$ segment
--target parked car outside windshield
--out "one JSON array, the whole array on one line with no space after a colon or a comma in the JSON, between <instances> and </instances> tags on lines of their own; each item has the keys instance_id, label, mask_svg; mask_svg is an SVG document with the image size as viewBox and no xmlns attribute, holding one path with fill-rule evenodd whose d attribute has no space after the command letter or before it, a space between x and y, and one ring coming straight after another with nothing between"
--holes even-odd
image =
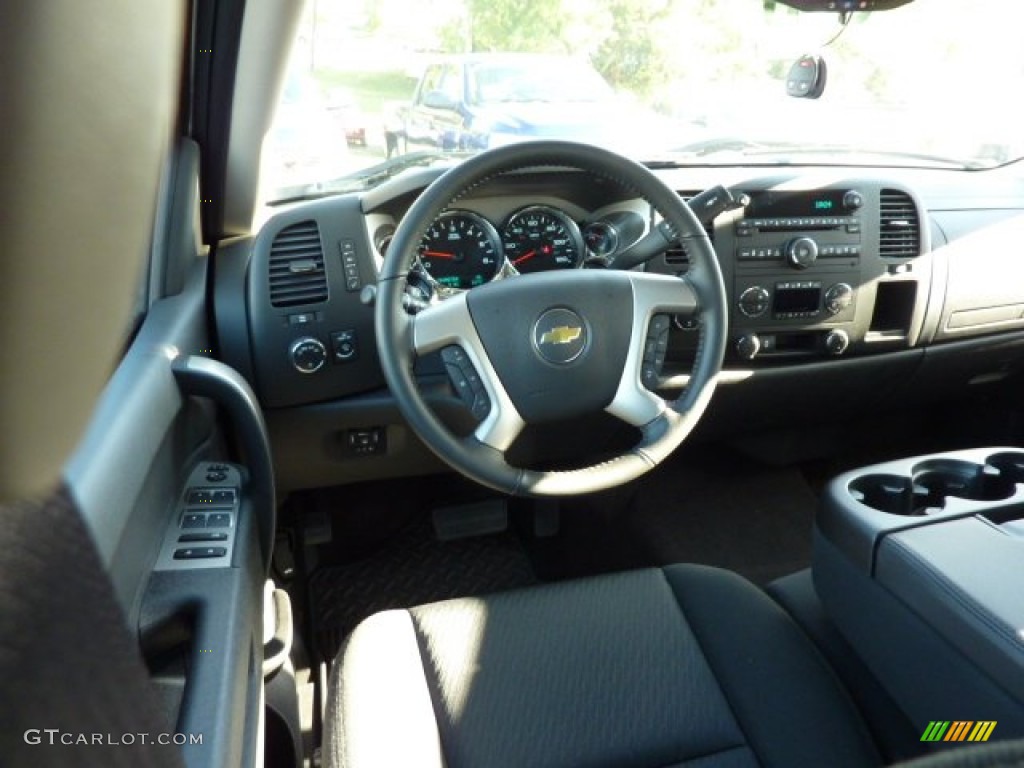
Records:
<instances>
[{"instance_id":1,"label":"parked car outside windshield","mask_svg":"<svg viewBox=\"0 0 1024 768\"><path fill-rule=\"evenodd\" d=\"M1013 36L1024 24L1024 4L1011 0L969 4L954 0L917 0L894 10L851 13L802 13L782 4L732 0L679 0L666 6L633 0L451 0L428 4L410 0L366 0L360 15L339 0L311 2L293 47L293 65L330 101L330 94L344 93L349 113L361 115L358 138L338 119L330 142L351 145L342 162L326 162L310 193L347 178L387 176L366 171L424 149L445 163L500 144L539 138L569 139L607 146L643 162L715 165L833 164L985 169L1012 162L1024 155L1024 117L1011 95L1024 91L1024 51ZM804 54L820 55L828 65L825 89L817 100L788 97L785 81L793 63ZM281 199L272 168L263 175L266 200ZM287 110L287 88L280 109Z\"/></svg>"}]
</instances>

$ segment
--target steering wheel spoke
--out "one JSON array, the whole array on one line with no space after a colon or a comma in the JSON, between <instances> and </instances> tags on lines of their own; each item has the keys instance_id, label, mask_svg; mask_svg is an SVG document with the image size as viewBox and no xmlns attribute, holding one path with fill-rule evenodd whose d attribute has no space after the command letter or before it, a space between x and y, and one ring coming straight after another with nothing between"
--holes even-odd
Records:
<instances>
[{"instance_id":1,"label":"steering wheel spoke","mask_svg":"<svg viewBox=\"0 0 1024 768\"><path fill-rule=\"evenodd\" d=\"M473 434L476 440L502 453L510 447L525 425L494 368L473 322L466 299L466 294L459 294L425 309L412 318L412 345L417 354L422 355L440 351L450 379L474 416L481 419Z\"/></svg>"},{"instance_id":2,"label":"steering wheel spoke","mask_svg":"<svg viewBox=\"0 0 1024 768\"><path fill-rule=\"evenodd\" d=\"M605 411L636 427L644 427L663 415L670 406L668 402L654 392L658 378L658 361L663 360L669 332L669 319L671 315L691 316L700 311L696 295L686 279L653 274L631 273L630 278L633 290L633 306L632 329L629 350L615 396Z\"/></svg>"}]
</instances>

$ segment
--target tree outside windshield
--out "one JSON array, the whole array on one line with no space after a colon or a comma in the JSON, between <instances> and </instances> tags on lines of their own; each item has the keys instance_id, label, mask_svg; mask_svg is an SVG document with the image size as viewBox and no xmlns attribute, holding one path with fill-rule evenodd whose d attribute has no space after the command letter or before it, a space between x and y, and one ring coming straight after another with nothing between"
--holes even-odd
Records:
<instances>
[{"instance_id":1,"label":"tree outside windshield","mask_svg":"<svg viewBox=\"0 0 1024 768\"><path fill-rule=\"evenodd\" d=\"M803 14L770 0L547 0L345 0L310 0L295 43L290 77L313 85L317 95L304 106L304 115L322 112L305 144L301 161L264 156L269 165L292 162L290 183L304 183L320 154L326 159L321 181L352 173L412 150L406 142L409 121L432 119L439 124L424 127L435 149L473 151L498 143L538 136L602 141L594 123L615 123L617 139L633 140L615 147L641 160L685 159L704 146L701 162L741 163L820 162L881 163L880 152L898 165L930 165L927 155L970 167L990 167L1021 157L1024 129L1017 94L1024 92L1024 48L1017 39L1024 24L1024 4L1016 0L918 0L894 11L854 14L842 31L837 13ZM410 109L428 64L441 58L509 52L560 57L534 67L479 66L450 76L467 80L465 97L446 100L447 112ZM804 53L821 54L828 64L828 82L820 100L793 99L784 93L789 66ZM490 102L532 102L531 110L474 112L472 106ZM599 103L593 112L575 114L566 107L573 101Z\"/></svg>"}]
</instances>

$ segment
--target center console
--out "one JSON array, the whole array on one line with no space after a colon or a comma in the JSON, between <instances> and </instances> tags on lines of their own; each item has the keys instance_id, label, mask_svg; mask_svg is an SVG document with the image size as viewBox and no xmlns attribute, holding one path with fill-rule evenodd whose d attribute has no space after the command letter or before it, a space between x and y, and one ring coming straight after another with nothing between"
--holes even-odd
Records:
<instances>
[{"instance_id":1,"label":"center console","mask_svg":"<svg viewBox=\"0 0 1024 768\"><path fill-rule=\"evenodd\" d=\"M995 722L993 738L1024 737L1024 451L1012 448L987 448L911 458L868 467L837 477L827 488L816 525L813 573L816 590L827 612L901 708L922 731L933 721Z\"/></svg>"},{"instance_id":2,"label":"center console","mask_svg":"<svg viewBox=\"0 0 1024 768\"><path fill-rule=\"evenodd\" d=\"M711 232L724 278L729 305L730 347L726 362L772 366L914 347L924 322L931 288L931 265L925 257L931 246L928 227L924 226L923 206L910 189L895 183L869 177L762 178L731 187L750 199L742 209L719 216ZM669 253L663 265L656 262L650 268L671 273L683 254Z\"/></svg>"}]
</instances>

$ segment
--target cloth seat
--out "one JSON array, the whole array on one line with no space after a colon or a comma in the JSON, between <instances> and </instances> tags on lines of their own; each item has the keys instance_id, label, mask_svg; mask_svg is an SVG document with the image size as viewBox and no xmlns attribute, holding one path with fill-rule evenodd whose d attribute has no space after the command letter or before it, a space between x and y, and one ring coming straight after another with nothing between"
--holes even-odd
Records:
<instances>
[{"instance_id":1,"label":"cloth seat","mask_svg":"<svg viewBox=\"0 0 1024 768\"><path fill-rule=\"evenodd\" d=\"M361 768L368 766L529 767L588 766L731 768L735 766L861 766L882 764L857 711L816 649L784 611L750 583L730 572L699 566L672 566L547 585L481 598L465 598L374 615L356 628L339 653L330 676L323 754L327 765Z\"/></svg>"}]
</instances>

